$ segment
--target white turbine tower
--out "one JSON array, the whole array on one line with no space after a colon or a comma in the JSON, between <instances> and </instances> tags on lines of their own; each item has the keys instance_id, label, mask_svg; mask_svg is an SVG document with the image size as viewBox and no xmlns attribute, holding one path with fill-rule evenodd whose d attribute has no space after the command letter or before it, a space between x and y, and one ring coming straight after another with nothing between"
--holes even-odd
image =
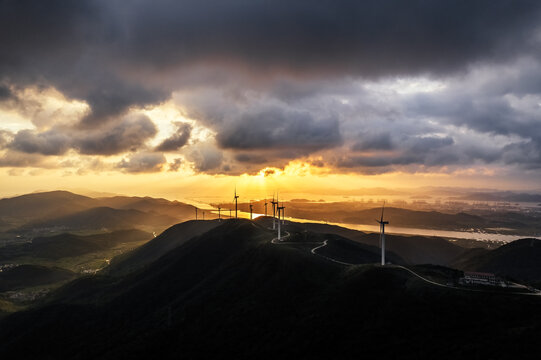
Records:
<instances>
[{"instance_id":1,"label":"white turbine tower","mask_svg":"<svg viewBox=\"0 0 541 360\"><path fill-rule=\"evenodd\" d=\"M276 210L276 206L278 203L274 198L274 193L273 196L273 200L271 202L273 209L273 228L271 229L275 230L275 224Z\"/></svg>"},{"instance_id":2,"label":"white turbine tower","mask_svg":"<svg viewBox=\"0 0 541 360\"><path fill-rule=\"evenodd\" d=\"M381 265L385 265L385 225L390 223L388 221L384 221L383 218L385 202L384 203L382 209L381 217L380 220L376 220L380 225L380 234L381 254Z\"/></svg>"},{"instance_id":3,"label":"white turbine tower","mask_svg":"<svg viewBox=\"0 0 541 360\"><path fill-rule=\"evenodd\" d=\"M285 208L284 206L279 206L277 207L278 211L278 240L281 241L281 229L280 214L282 211L282 214Z\"/></svg>"},{"instance_id":4,"label":"white turbine tower","mask_svg":"<svg viewBox=\"0 0 541 360\"><path fill-rule=\"evenodd\" d=\"M238 209L237 204L238 204L237 200L239 197L236 192L236 186L235 188L234 196L235 204L235 218L238 218Z\"/></svg>"}]
</instances>

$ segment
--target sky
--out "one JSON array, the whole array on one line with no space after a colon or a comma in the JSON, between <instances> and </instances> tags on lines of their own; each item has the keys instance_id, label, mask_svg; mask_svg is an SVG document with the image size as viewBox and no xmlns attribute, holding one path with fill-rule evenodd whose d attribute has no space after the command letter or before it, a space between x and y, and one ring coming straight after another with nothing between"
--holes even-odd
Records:
<instances>
[{"instance_id":1,"label":"sky","mask_svg":"<svg viewBox=\"0 0 541 360\"><path fill-rule=\"evenodd\" d=\"M42 190L67 189L180 198L188 196L229 194L235 185L242 191L263 195L276 190L313 194L362 192L371 188L412 188L432 186L531 191L541 190L541 1L513 0L442 1L430 0L316 0L206 0L60 1L0 0L0 197Z\"/></svg>"}]
</instances>

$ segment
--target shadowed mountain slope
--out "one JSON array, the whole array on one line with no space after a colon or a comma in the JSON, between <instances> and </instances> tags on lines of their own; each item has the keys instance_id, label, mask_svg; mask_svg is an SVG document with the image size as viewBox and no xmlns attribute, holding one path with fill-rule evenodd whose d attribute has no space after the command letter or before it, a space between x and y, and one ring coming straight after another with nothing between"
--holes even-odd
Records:
<instances>
[{"instance_id":1,"label":"shadowed mountain slope","mask_svg":"<svg viewBox=\"0 0 541 360\"><path fill-rule=\"evenodd\" d=\"M463 253L465 249L439 237L406 236L386 234L386 249L395 254L408 264L426 264L447 265ZM348 239L376 248L380 248L379 234L375 233L367 233L338 226L315 223L299 223L286 221L285 229L290 229L296 231L300 231L307 230L324 234L335 234ZM272 218L266 218L262 217L255 220L267 227L272 227Z\"/></svg>"},{"instance_id":2,"label":"shadowed mountain slope","mask_svg":"<svg viewBox=\"0 0 541 360\"><path fill-rule=\"evenodd\" d=\"M201 235L184 242L145 267L122 278L98 276L77 280L61 288L42 307L8 316L0 322L0 356L76 359L117 359L176 358L201 359L228 357L240 359L303 358L364 358L372 356L407 359L508 358L520 353L521 358L533 358L538 355L536 340L541 333L541 315L537 310L541 299L531 296L497 295L468 292L431 285L399 267L359 266L341 266L314 254L301 247L270 243L275 234L248 220L228 220Z\"/></svg>"},{"instance_id":3,"label":"shadowed mountain slope","mask_svg":"<svg viewBox=\"0 0 541 360\"><path fill-rule=\"evenodd\" d=\"M0 292L20 289L29 287L49 284L74 279L76 274L67 270L55 267L49 267L33 265L21 265L16 267L6 270L0 272Z\"/></svg>"},{"instance_id":4,"label":"shadowed mountain slope","mask_svg":"<svg viewBox=\"0 0 541 360\"><path fill-rule=\"evenodd\" d=\"M102 206L110 207L118 209L131 209L174 217L178 219L185 219L193 217L194 213L194 206L175 201L170 201L165 199L145 197L137 197L115 196L117 197L101 198L96 199L100 204Z\"/></svg>"},{"instance_id":5,"label":"shadowed mountain slope","mask_svg":"<svg viewBox=\"0 0 541 360\"><path fill-rule=\"evenodd\" d=\"M92 198L75 194L65 191L51 191L24 195L16 197L0 199L0 227L7 230L22 232L47 228L62 227L66 230L97 229L104 227L112 229L131 228L141 225L161 226L160 231L175 223L191 218L194 213L194 206L175 201L145 197L130 197L122 196L98 198Z\"/></svg>"},{"instance_id":6,"label":"shadowed mountain slope","mask_svg":"<svg viewBox=\"0 0 541 360\"><path fill-rule=\"evenodd\" d=\"M332 259L349 264L376 264L381 262L381 249L376 247L364 244L333 234L325 234L325 245L315 250L317 254ZM386 251L386 262L396 264L405 264L406 262L392 251Z\"/></svg>"},{"instance_id":7,"label":"shadowed mountain slope","mask_svg":"<svg viewBox=\"0 0 541 360\"><path fill-rule=\"evenodd\" d=\"M48 237L40 237L33 239L32 243L28 243L21 245L8 246L0 255L0 259L9 259L24 256L40 258L57 259L68 257L74 257L89 253L106 250L114 247L121 243L138 242L150 239L153 236L140 230L120 230L109 233L83 236L66 233Z\"/></svg>"},{"instance_id":8,"label":"shadowed mountain slope","mask_svg":"<svg viewBox=\"0 0 541 360\"><path fill-rule=\"evenodd\" d=\"M164 227L175 223L177 219L165 215L151 214L132 209L126 210L122 210L105 207L97 207L78 212L68 215L55 218L45 221L28 224L22 229L45 228L58 228L64 230L83 230L100 229L105 228L110 230L131 228L135 227L148 226Z\"/></svg>"},{"instance_id":9,"label":"shadowed mountain slope","mask_svg":"<svg viewBox=\"0 0 541 360\"><path fill-rule=\"evenodd\" d=\"M98 201L88 197L75 194L65 191L54 191L48 192L23 195L17 197L0 199L0 217L13 218L26 220L39 219L37 218L45 219L62 216L75 212L90 208L98 205Z\"/></svg>"},{"instance_id":10,"label":"shadowed mountain slope","mask_svg":"<svg viewBox=\"0 0 541 360\"><path fill-rule=\"evenodd\" d=\"M535 239L520 239L504 245L496 249L488 251L471 251L455 260L454 264L458 268L465 270L474 271L491 272L518 280L541 284L541 240Z\"/></svg>"},{"instance_id":11,"label":"shadowed mountain slope","mask_svg":"<svg viewBox=\"0 0 541 360\"><path fill-rule=\"evenodd\" d=\"M489 253L491 250L483 248L472 248L470 249L466 249L464 253L460 254L457 258L453 259L449 264L455 268L466 270L473 269L477 258Z\"/></svg>"},{"instance_id":12,"label":"shadowed mountain slope","mask_svg":"<svg viewBox=\"0 0 541 360\"><path fill-rule=\"evenodd\" d=\"M390 235L386 235L386 248L391 251L397 254L410 264L425 264L447 265L464 251L462 247L455 245L445 239L437 237ZM372 233L353 239L363 243L375 246L379 246L379 234Z\"/></svg>"},{"instance_id":13,"label":"shadowed mountain slope","mask_svg":"<svg viewBox=\"0 0 541 360\"><path fill-rule=\"evenodd\" d=\"M160 257L194 237L206 232L223 223L217 220L201 221L192 220L175 225L166 230L158 236L140 247L128 253L116 257L112 260L111 265L107 270L110 274L122 274L144 266L154 261Z\"/></svg>"}]
</instances>

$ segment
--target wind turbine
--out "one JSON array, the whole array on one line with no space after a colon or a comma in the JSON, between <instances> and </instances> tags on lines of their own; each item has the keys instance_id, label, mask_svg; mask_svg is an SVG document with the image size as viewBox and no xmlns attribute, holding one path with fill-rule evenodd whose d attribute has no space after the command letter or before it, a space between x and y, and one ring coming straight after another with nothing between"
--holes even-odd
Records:
<instances>
[{"instance_id":1,"label":"wind turbine","mask_svg":"<svg viewBox=\"0 0 541 360\"><path fill-rule=\"evenodd\" d=\"M279 206L277 207L278 211L278 239L280 242L281 238L281 233L280 216L280 212L283 211L284 207L283 206L281 207Z\"/></svg>"},{"instance_id":2,"label":"wind turbine","mask_svg":"<svg viewBox=\"0 0 541 360\"><path fill-rule=\"evenodd\" d=\"M268 204L266 199L266 197L264 201L265 213L265 217L267 217L267 204Z\"/></svg>"},{"instance_id":3,"label":"wind turbine","mask_svg":"<svg viewBox=\"0 0 541 360\"><path fill-rule=\"evenodd\" d=\"M381 265L385 265L385 225L390 223L388 221L384 221L383 218L385 202L384 202L382 207L382 211L380 220L376 220L380 225L380 233L381 253Z\"/></svg>"},{"instance_id":4,"label":"wind turbine","mask_svg":"<svg viewBox=\"0 0 541 360\"><path fill-rule=\"evenodd\" d=\"M273 196L273 201L272 199L271 203L273 207L273 230L275 230L275 222L276 210L276 206L278 203L274 198L274 193Z\"/></svg>"},{"instance_id":5,"label":"wind turbine","mask_svg":"<svg viewBox=\"0 0 541 360\"><path fill-rule=\"evenodd\" d=\"M282 212L282 224L286 225L285 224L285 207L283 201L282 204L282 208L281 206Z\"/></svg>"},{"instance_id":6,"label":"wind turbine","mask_svg":"<svg viewBox=\"0 0 541 360\"><path fill-rule=\"evenodd\" d=\"M221 221L221 208L222 207L218 206L219 217L219 221Z\"/></svg>"},{"instance_id":7,"label":"wind turbine","mask_svg":"<svg viewBox=\"0 0 541 360\"><path fill-rule=\"evenodd\" d=\"M198 210L196 206L195 208L195 220L199 219L198 218Z\"/></svg>"},{"instance_id":8,"label":"wind turbine","mask_svg":"<svg viewBox=\"0 0 541 360\"><path fill-rule=\"evenodd\" d=\"M235 218L238 218L238 213L237 215L238 209L237 204L238 204L237 200L239 197L236 192L236 186L235 188L234 198L235 202Z\"/></svg>"},{"instance_id":9,"label":"wind turbine","mask_svg":"<svg viewBox=\"0 0 541 360\"><path fill-rule=\"evenodd\" d=\"M250 220L252 220L253 208L253 206L250 202L249 206L250 210Z\"/></svg>"}]
</instances>

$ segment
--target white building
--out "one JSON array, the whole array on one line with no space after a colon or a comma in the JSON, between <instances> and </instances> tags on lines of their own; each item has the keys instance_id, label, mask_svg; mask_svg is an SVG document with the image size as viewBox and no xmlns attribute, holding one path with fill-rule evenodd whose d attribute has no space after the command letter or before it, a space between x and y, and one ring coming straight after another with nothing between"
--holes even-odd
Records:
<instances>
[{"instance_id":1,"label":"white building","mask_svg":"<svg viewBox=\"0 0 541 360\"><path fill-rule=\"evenodd\" d=\"M462 283L466 285L480 285L497 286L497 280L495 275L491 273L475 272L464 272L464 276L461 280Z\"/></svg>"}]
</instances>

